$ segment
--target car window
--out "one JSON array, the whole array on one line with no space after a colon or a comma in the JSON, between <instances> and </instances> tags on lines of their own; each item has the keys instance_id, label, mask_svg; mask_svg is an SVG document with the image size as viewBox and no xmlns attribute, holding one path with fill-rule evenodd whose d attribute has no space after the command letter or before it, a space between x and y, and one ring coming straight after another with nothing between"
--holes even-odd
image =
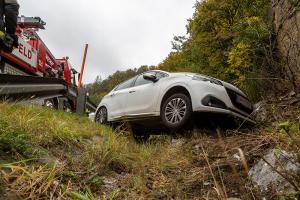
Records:
<instances>
[{"instance_id":1,"label":"car window","mask_svg":"<svg viewBox=\"0 0 300 200\"><path fill-rule=\"evenodd\" d=\"M132 87L133 82L135 81L136 77L135 77L131 79L126 81L125 82L120 84L115 90L116 91L126 89Z\"/></svg>"},{"instance_id":2,"label":"car window","mask_svg":"<svg viewBox=\"0 0 300 200\"><path fill-rule=\"evenodd\" d=\"M136 87L137 86L143 85L151 83L154 83L152 81L144 79L143 74L139 76L138 77L135 82L134 86ZM155 75L155 72L146 72L154 75Z\"/></svg>"}]
</instances>

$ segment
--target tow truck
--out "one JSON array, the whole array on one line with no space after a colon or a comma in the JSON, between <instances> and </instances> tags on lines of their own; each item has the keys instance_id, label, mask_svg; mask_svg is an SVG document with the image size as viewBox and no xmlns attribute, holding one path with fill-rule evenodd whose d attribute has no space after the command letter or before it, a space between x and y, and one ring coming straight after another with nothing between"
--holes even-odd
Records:
<instances>
[{"instance_id":1,"label":"tow truck","mask_svg":"<svg viewBox=\"0 0 300 200\"><path fill-rule=\"evenodd\" d=\"M22 16L18 18L18 24L16 34L18 37L18 48L14 49L12 53L7 53L3 51L0 51L0 98L5 100L30 101L40 102L42 105L53 108L65 110L71 112L76 112L79 114L84 114L88 110L91 112L95 111L96 105L88 98L88 94L82 85L82 79L88 45L86 45L85 53L81 73L78 72L71 64L68 57L64 57L59 59L55 58L54 56L40 37L37 32L40 30L44 30L46 24L40 17L28 17Z\"/></svg>"}]
</instances>

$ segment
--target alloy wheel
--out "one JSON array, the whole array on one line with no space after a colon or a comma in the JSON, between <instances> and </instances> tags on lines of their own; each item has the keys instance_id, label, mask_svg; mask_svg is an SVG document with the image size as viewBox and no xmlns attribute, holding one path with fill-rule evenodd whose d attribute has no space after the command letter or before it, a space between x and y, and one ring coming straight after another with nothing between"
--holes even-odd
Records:
<instances>
[{"instance_id":1,"label":"alloy wheel","mask_svg":"<svg viewBox=\"0 0 300 200\"><path fill-rule=\"evenodd\" d=\"M98 119L100 123L101 124L105 124L107 121L107 112L106 108L101 108L99 112L99 119Z\"/></svg>"},{"instance_id":2,"label":"alloy wheel","mask_svg":"<svg viewBox=\"0 0 300 200\"><path fill-rule=\"evenodd\" d=\"M45 107L52 109L54 109L54 104L52 100L46 100L44 104Z\"/></svg>"},{"instance_id":3,"label":"alloy wheel","mask_svg":"<svg viewBox=\"0 0 300 200\"><path fill-rule=\"evenodd\" d=\"M174 98L169 102L165 108L165 118L168 123L173 124L177 124L181 122L184 118L186 116L187 110L187 104L185 100L181 98Z\"/></svg>"}]
</instances>

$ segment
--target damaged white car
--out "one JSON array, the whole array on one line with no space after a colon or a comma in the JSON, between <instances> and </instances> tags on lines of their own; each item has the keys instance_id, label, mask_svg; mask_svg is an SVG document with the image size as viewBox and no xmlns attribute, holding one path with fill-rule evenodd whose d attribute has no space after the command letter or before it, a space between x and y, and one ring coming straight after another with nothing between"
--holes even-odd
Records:
<instances>
[{"instance_id":1,"label":"damaged white car","mask_svg":"<svg viewBox=\"0 0 300 200\"><path fill-rule=\"evenodd\" d=\"M242 119L251 123L256 123L251 117L253 110L253 106L245 94L238 88L230 84L208 76L191 73L169 73L164 71L154 70L144 73L128 80L119 85L103 98L97 109L95 117L95 121L102 124L107 124L112 122L127 121L132 121L147 120L155 118L160 120L165 127L169 129L181 129L191 118L193 113L197 112L212 113L219 113L228 114Z\"/></svg>"}]
</instances>

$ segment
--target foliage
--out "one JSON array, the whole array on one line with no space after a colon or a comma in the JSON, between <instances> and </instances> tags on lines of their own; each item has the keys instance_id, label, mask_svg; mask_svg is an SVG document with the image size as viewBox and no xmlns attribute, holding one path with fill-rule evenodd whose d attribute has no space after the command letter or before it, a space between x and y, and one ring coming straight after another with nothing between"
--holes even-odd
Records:
<instances>
[{"instance_id":1,"label":"foliage","mask_svg":"<svg viewBox=\"0 0 300 200\"><path fill-rule=\"evenodd\" d=\"M189 71L214 76L223 80L232 82L241 86L248 84L253 88L257 83L250 84L246 81L249 78L266 76L262 73L271 64L267 62L271 46L270 41L272 34L271 20L269 16L270 0L206 0L197 2L195 6L196 10L193 16L189 21L187 27L188 37L176 36L173 43L174 51L159 66L160 69L171 71ZM258 89L255 86L254 90Z\"/></svg>"},{"instance_id":2,"label":"foliage","mask_svg":"<svg viewBox=\"0 0 300 200\"><path fill-rule=\"evenodd\" d=\"M156 68L172 72L185 71L206 74L235 84L245 91L253 101L260 98L262 93L274 86L274 78L279 78L281 74L278 69L275 59L272 24L272 20L270 14L271 4L271 0L204 0L196 2L195 11L192 18L188 20L186 36L175 36L172 43L174 51L170 52L166 59L159 64ZM97 104L101 98L118 84L123 81L150 67L144 66L138 69L131 69L122 72L118 71L103 81L99 76L94 83L87 86L90 92L91 97Z\"/></svg>"}]
</instances>

